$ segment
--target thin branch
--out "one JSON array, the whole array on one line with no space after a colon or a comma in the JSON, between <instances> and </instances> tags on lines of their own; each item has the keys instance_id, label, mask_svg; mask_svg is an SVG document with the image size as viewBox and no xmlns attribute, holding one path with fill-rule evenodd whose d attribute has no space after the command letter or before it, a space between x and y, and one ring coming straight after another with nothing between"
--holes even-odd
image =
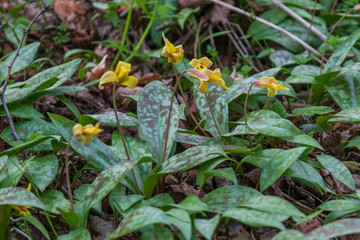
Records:
<instances>
[{"instance_id":1,"label":"thin branch","mask_svg":"<svg viewBox=\"0 0 360 240\"><path fill-rule=\"evenodd\" d=\"M14 63L16 59L19 55L20 49L25 38L29 30L33 23L37 20L40 15L44 13L49 5L50 4L45 4L42 8L41 10L33 19L29 24L27 28L23 31L23 34L21 39L18 45L16 52L12 61L8 67L8 71L7 76L4 83L1 91L0 94L1 101L3 106L10 126L11 132L14 137L16 140L20 140L19 136L17 134L12 120L12 116L11 116L6 103L5 98L5 92L11 76L11 71Z\"/></svg>"},{"instance_id":2,"label":"thin branch","mask_svg":"<svg viewBox=\"0 0 360 240\"><path fill-rule=\"evenodd\" d=\"M293 11L285 5L278 0L272 0L273 4L281 9L285 12L290 16L309 29L316 35L323 40L326 40L326 35L313 26L311 26L311 24L304 19L298 15Z\"/></svg>"},{"instance_id":3,"label":"thin branch","mask_svg":"<svg viewBox=\"0 0 360 240\"><path fill-rule=\"evenodd\" d=\"M316 11L316 5L318 0L315 0L314 2L314 6L312 12L312 17L310 23L310 25L308 31L307 37L306 39L306 43L307 43L309 42L309 38L311 33L311 29L313 25L314 16Z\"/></svg>"},{"instance_id":4,"label":"thin branch","mask_svg":"<svg viewBox=\"0 0 360 240\"><path fill-rule=\"evenodd\" d=\"M318 56L321 56L321 52L320 54L316 49L313 48L301 39L295 35L289 32L282 28L281 28L274 24L256 16L254 16L248 12L245 11L239 8L233 6L227 3L219 1L220 0L208 0L211 2L216 3L225 7L231 10L246 16L252 18L273 28L283 33L292 39L296 41L301 45L307 50L313 53Z\"/></svg>"}]
</instances>

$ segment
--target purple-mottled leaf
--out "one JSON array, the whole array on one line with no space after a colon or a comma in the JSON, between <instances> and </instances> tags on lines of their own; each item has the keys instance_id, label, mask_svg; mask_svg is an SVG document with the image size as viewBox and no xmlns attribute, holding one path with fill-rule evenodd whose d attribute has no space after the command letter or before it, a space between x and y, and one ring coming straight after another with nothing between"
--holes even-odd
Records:
<instances>
[{"instance_id":1,"label":"purple-mottled leaf","mask_svg":"<svg viewBox=\"0 0 360 240\"><path fill-rule=\"evenodd\" d=\"M24 188L16 187L7 187L9 188L4 188L0 189L0 205L5 205L9 204L22 206L37 207L35 208L45 209L45 207L43 203L36 197L36 195Z\"/></svg>"},{"instance_id":2,"label":"purple-mottled leaf","mask_svg":"<svg viewBox=\"0 0 360 240\"><path fill-rule=\"evenodd\" d=\"M360 219L358 218L352 218L348 219L344 219L334 222L327 224L312 231L306 235L307 239L310 240L325 240L337 237L338 236L342 236L350 234L360 233Z\"/></svg>"}]
</instances>

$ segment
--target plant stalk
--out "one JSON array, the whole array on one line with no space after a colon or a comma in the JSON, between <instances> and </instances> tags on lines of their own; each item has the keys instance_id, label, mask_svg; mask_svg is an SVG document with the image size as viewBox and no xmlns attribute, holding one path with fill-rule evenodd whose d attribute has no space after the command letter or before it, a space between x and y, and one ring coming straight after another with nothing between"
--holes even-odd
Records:
<instances>
[{"instance_id":1,"label":"plant stalk","mask_svg":"<svg viewBox=\"0 0 360 240\"><path fill-rule=\"evenodd\" d=\"M251 90L253 86L253 83L252 83L249 88L245 99L244 108L244 117L245 125L248 129L249 127L248 128L247 118L247 108L248 98ZM248 140L251 148L253 147L250 136L250 134L247 134Z\"/></svg>"}]
</instances>

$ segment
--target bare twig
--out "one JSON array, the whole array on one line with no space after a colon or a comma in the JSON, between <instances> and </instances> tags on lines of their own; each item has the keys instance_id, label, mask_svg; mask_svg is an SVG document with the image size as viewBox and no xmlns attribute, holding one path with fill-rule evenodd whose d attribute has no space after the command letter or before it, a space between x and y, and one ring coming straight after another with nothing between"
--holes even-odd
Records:
<instances>
[{"instance_id":1,"label":"bare twig","mask_svg":"<svg viewBox=\"0 0 360 240\"><path fill-rule=\"evenodd\" d=\"M306 41L307 44L309 42L309 38L311 33L311 29L313 24L314 17L316 10L316 5L318 0L315 0L314 2L314 6L312 12L312 17L310 22L310 26L309 27L307 36Z\"/></svg>"},{"instance_id":2,"label":"bare twig","mask_svg":"<svg viewBox=\"0 0 360 240\"><path fill-rule=\"evenodd\" d=\"M41 14L45 12L49 4L45 4L42 8L41 10L33 19L29 24L27 28L23 31L23 34L21 39L19 43L15 54L13 59L8 67L8 71L7 76L4 83L1 91L0 94L1 101L3 106L10 126L11 132L11 133L14 137L16 140L20 140L19 136L17 134L12 120L12 116L11 116L6 103L5 98L5 92L11 76L11 71L14 63L16 59L19 54L21 46L29 30L32 25L38 18Z\"/></svg>"},{"instance_id":3,"label":"bare twig","mask_svg":"<svg viewBox=\"0 0 360 240\"><path fill-rule=\"evenodd\" d=\"M301 39L295 35L289 32L284 29L279 27L274 24L256 16L254 16L248 12L245 11L239 8L233 6L227 3L217 0L208 0L211 2L216 3L225 7L231 10L246 16L252 18L273 28L283 33L292 39L296 41L301 45L307 50L313 53L318 56L321 56L321 52L320 54L316 49L313 48Z\"/></svg>"},{"instance_id":4,"label":"bare twig","mask_svg":"<svg viewBox=\"0 0 360 240\"><path fill-rule=\"evenodd\" d=\"M273 4L281 9L285 12L290 16L296 20L307 28L308 28L316 35L323 40L327 39L326 38L326 35L325 35L316 28L314 26L310 26L312 25L304 19L298 15L293 11L285 5L278 0L272 0Z\"/></svg>"}]
</instances>

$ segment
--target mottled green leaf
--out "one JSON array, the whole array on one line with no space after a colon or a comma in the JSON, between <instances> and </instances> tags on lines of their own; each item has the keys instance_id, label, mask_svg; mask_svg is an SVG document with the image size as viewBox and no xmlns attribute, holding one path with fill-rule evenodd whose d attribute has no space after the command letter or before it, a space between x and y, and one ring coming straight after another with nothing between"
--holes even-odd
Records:
<instances>
[{"instance_id":1,"label":"mottled green leaf","mask_svg":"<svg viewBox=\"0 0 360 240\"><path fill-rule=\"evenodd\" d=\"M223 217L227 217L232 218L240 222L248 225L254 227L272 227L280 229L285 229L284 224L283 226L282 221L286 220L288 217L283 215L277 215L251 209L233 207L229 209L223 214Z\"/></svg>"},{"instance_id":2,"label":"mottled green leaf","mask_svg":"<svg viewBox=\"0 0 360 240\"><path fill-rule=\"evenodd\" d=\"M227 209L232 206L237 206L243 201L250 198L261 195L261 193L254 189L249 187L238 185L231 185L229 186L221 187L211 192L204 197L202 201L206 203L212 211L219 213L223 213Z\"/></svg>"},{"instance_id":3,"label":"mottled green leaf","mask_svg":"<svg viewBox=\"0 0 360 240\"><path fill-rule=\"evenodd\" d=\"M193 195L188 195L183 201L178 204L173 204L174 207L176 207L192 212L197 212L206 211L208 208L207 204L201 201L197 196Z\"/></svg>"},{"instance_id":4,"label":"mottled green leaf","mask_svg":"<svg viewBox=\"0 0 360 240\"><path fill-rule=\"evenodd\" d=\"M360 200L356 199L352 199L350 200L334 200L326 202L317 207L321 209L322 209L326 211L359 211L360 209Z\"/></svg>"},{"instance_id":5,"label":"mottled green leaf","mask_svg":"<svg viewBox=\"0 0 360 240\"><path fill-rule=\"evenodd\" d=\"M51 239L46 229L42 223L35 217L31 215L27 215L23 217L24 220L30 223L36 227L45 237L49 240Z\"/></svg>"},{"instance_id":6,"label":"mottled green leaf","mask_svg":"<svg viewBox=\"0 0 360 240\"><path fill-rule=\"evenodd\" d=\"M316 76L320 74L320 67L315 65L303 64L305 65L300 65L295 67L291 72L291 75L301 75L312 76Z\"/></svg>"},{"instance_id":7,"label":"mottled green leaf","mask_svg":"<svg viewBox=\"0 0 360 240\"><path fill-rule=\"evenodd\" d=\"M354 137L352 138L344 144L343 148L350 148L357 147L355 148L360 149L360 136L356 136L358 137Z\"/></svg>"},{"instance_id":8,"label":"mottled green leaf","mask_svg":"<svg viewBox=\"0 0 360 240\"><path fill-rule=\"evenodd\" d=\"M173 240L173 235L171 231L168 228L160 226L155 226L157 227L152 227L145 230L144 230L141 240L155 239L158 240Z\"/></svg>"},{"instance_id":9,"label":"mottled green leaf","mask_svg":"<svg viewBox=\"0 0 360 240\"><path fill-rule=\"evenodd\" d=\"M9 156L5 155L1 157L0 158L0 186L3 187L9 187L16 186L18 182L22 176L24 172L24 168L20 164L18 159L15 155Z\"/></svg>"},{"instance_id":10,"label":"mottled green leaf","mask_svg":"<svg viewBox=\"0 0 360 240\"><path fill-rule=\"evenodd\" d=\"M271 163L272 156L279 155L277 154L281 155L285 150L281 149L272 148L270 149L265 149L254 153L254 154L246 156L239 164L241 165L245 163L249 163L256 166L256 167L263 168L268 164L272 164Z\"/></svg>"},{"instance_id":11,"label":"mottled green leaf","mask_svg":"<svg viewBox=\"0 0 360 240\"><path fill-rule=\"evenodd\" d=\"M117 127L117 121L116 123L115 113L112 111L108 112L107 112L99 114L94 114L82 115L81 118L80 122L87 122L85 123L91 122L96 120L108 125L112 126ZM133 126L139 126L139 121L135 118L129 116L123 113L118 111L117 113L119 118L120 125L124 127Z\"/></svg>"},{"instance_id":12,"label":"mottled green leaf","mask_svg":"<svg viewBox=\"0 0 360 240\"><path fill-rule=\"evenodd\" d=\"M203 172L204 175L206 180L211 177L220 177L228 179L233 182L234 185L238 184L237 183L237 179L234 171L233 168L229 167L231 168L221 168L208 171Z\"/></svg>"},{"instance_id":13,"label":"mottled green leaf","mask_svg":"<svg viewBox=\"0 0 360 240\"><path fill-rule=\"evenodd\" d=\"M157 207L162 207L166 205L168 205L175 204L175 203L171 196L167 193L162 193L164 194L156 194L155 196L148 200L148 201L152 206Z\"/></svg>"},{"instance_id":14,"label":"mottled green leaf","mask_svg":"<svg viewBox=\"0 0 360 240\"><path fill-rule=\"evenodd\" d=\"M303 115L308 116L312 116L316 114L321 115L328 114L335 111L330 107L326 106L310 106L312 107L301 108L297 108L293 109L292 114L294 114L296 116Z\"/></svg>"},{"instance_id":15,"label":"mottled green leaf","mask_svg":"<svg viewBox=\"0 0 360 240\"><path fill-rule=\"evenodd\" d=\"M215 126L214 120L212 116L210 108L206 98L206 95L210 103L214 116L216 122L219 128L221 134L224 134L228 132L228 106L226 98L225 91L222 87L214 83L212 84L208 84L208 90L205 95L198 90L199 83L198 80L194 86L194 96L197 108L198 108L201 118L205 118L204 128L208 130L213 136L220 136Z\"/></svg>"},{"instance_id":16,"label":"mottled green leaf","mask_svg":"<svg viewBox=\"0 0 360 240\"><path fill-rule=\"evenodd\" d=\"M43 203L36 197L36 195L24 188L16 187L6 187L8 188L4 188L0 189L0 205L5 205L9 204L23 206L27 206L34 207L42 209L46 209Z\"/></svg>"},{"instance_id":17,"label":"mottled green leaf","mask_svg":"<svg viewBox=\"0 0 360 240\"><path fill-rule=\"evenodd\" d=\"M291 229L285 229L280 232L273 237L272 240L307 240L306 236L301 232Z\"/></svg>"},{"instance_id":18,"label":"mottled green leaf","mask_svg":"<svg viewBox=\"0 0 360 240\"><path fill-rule=\"evenodd\" d=\"M11 116L14 117L18 117L28 119L40 118L44 118L44 116L39 112L33 108L27 105L22 104L18 103L11 103L13 104L8 104L8 108ZM6 116L3 106L1 104L0 109L0 116Z\"/></svg>"},{"instance_id":19,"label":"mottled green leaf","mask_svg":"<svg viewBox=\"0 0 360 240\"><path fill-rule=\"evenodd\" d=\"M30 181L30 182L34 184L42 191L52 182L55 177L57 173L58 167L58 161L57 156L53 155L50 154L40 158L36 158L28 163L25 162L26 166L26 170L25 172L26 176Z\"/></svg>"},{"instance_id":20,"label":"mottled green leaf","mask_svg":"<svg viewBox=\"0 0 360 240\"><path fill-rule=\"evenodd\" d=\"M183 152L171 157L163 164L163 169L158 173L170 173L174 172L183 171L194 167L204 162L220 156L226 156L225 152L217 144L213 146L198 146L190 148Z\"/></svg>"},{"instance_id":21,"label":"mottled green leaf","mask_svg":"<svg viewBox=\"0 0 360 240\"><path fill-rule=\"evenodd\" d=\"M46 207L46 210L52 213L56 214L60 214L59 209L64 209L62 210L70 209L71 207L70 202L67 200L62 192L55 190L50 190L46 191L40 195L40 199Z\"/></svg>"},{"instance_id":22,"label":"mottled green leaf","mask_svg":"<svg viewBox=\"0 0 360 240\"><path fill-rule=\"evenodd\" d=\"M244 201L239 204L240 207L245 207L265 212L277 215L294 216L304 217L305 215L293 205L287 201L281 198L274 196L267 196L263 195L265 196L258 196L248 199Z\"/></svg>"},{"instance_id":23,"label":"mottled green leaf","mask_svg":"<svg viewBox=\"0 0 360 240\"><path fill-rule=\"evenodd\" d=\"M166 212L165 213L170 223L178 228L181 232L185 239L189 240L191 239L192 227L191 220L189 214L186 210L174 208Z\"/></svg>"},{"instance_id":24,"label":"mottled green leaf","mask_svg":"<svg viewBox=\"0 0 360 240\"><path fill-rule=\"evenodd\" d=\"M260 189L261 193L263 191L270 186L289 168L302 154L306 149L305 147L301 147L297 148L291 149L284 151L283 151L275 155L268 157L271 159L268 164L266 164L264 168L262 170L260 177Z\"/></svg>"},{"instance_id":25,"label":"mottled green leaf","mask_svg":"<svg viewBox=\"0 0 360 240\"><path fill-rule=\"evenodd\" d=\"M40 42L36 42L29 44L21 48L18 56L17 57L11 70L11 74L17 73L18 72L28 67L32 62L37 52L40 45ZM13 59L15 54L15 51L7 57L6 60L0 63L0 83L2 83L6 78L8 71L8 67Z\"/></svg>"},{"instance_id":26,"label":"mottled green leaf","mask_svg":"<svg viewBox=\"0 0 360 240\"><path fill-rule=\"evenodd\" d=\"M18 143L16 146L6 150L0 152L0 156L7 155L15 155L38 144L41 143L50 138L52 138L52 136L44 136L37 138L34 140L29 141L25 142L20 142L22 141L16 142Z\"/></svg>"},{"instance_id":27,"label":"mottled green leaf","mask_svg":"<svg viewBox=\"0 0 360 240\"><path fill-rule=\"evenodd\" d=\"M220 219L220 215L218 214L212 218L208 220L206 219L195 219L194 223L197 231L199 231L207 240L211 240L215 230L218 224Z\"/></svg>"},{"instance_id":28,"label":"mottled green leaf","mask_svg":"<svg viewBox=\"0 0 360 240\"><path fill-rule=\"evenodd\" d=\"M266 11L259 16L261 18L269 21L273 23L273 24L277 24L284 20L284 19L288 17L288 16L285 12L278 8L276 8ZM258 21L254 21L250 26L247 31L247 34L250 35L254 35L258 33L259 32L266 30L268 27L267 25Z\"/></svg>"},{"instance_id":29,"label":"mottled green leaf","mask_svg":"<svg viewBox=\"0 0 360 240\"><path fill-rule=\"evenodd\" d=\"M321 227L317 228L306 235L307 239L310 240L325 240L337 237L338 236L342 236L350 234L359 233L360 233L360 219L356 218L351 218L347 219L343 219L332 223L330 223Z\"/></svg>"},{"instance_id":30,"label":"mottled green leaf","mask_svg":"<svg viewBox=\"0 0 360 240\"><path fill-rule=\"evenodd\" d=\"M317 159L322 165L327 170L336 178L341 182L350 188L354 190L356 190L355 184L351 174L349 170L344 163L334 157L333 157L329 155L317 155Z\"/></svg>"},{"instance_id":31,"label":"mottled green leaf","mask_svg":"<svg viewBox=\"0 0 360 240\"><path fill-rule=\"evenodd\" d=\"M193 145L197 145L204 141L209 139L209 138L204 136L192 134L181 132L177 132L176 134L175 141L182 143L190 144Z\"/></svg>"},{"instance_id":32,"label":"mottled green leaf","mask_svg":"<svg viewBox=\"0 0 360 240\"><path fill-rule=\"evenodd\" d=\"M259 80L263 77L270 77L276 75L280 70L280 68L273 68L264 71L255 75L249 77L236 82L228 88L230 88L230 90L225 92L229 103L238 97L243 94L247 94L248 90L250 86L255 80Z\"/></svg>"},{"instance_id":33,"label":"mottled green leaf","mask_svg":"<svg viewBox=\"0 0 360 240\"><path fill-rule=\"evenodd\" d=\"M140 229L146 226L158 223L161 223L167 225L169 224L169 220L162 210L152 207L144 207L137 209L132 212L123 219L117 229L113 233L108 236L108 239L115 239L126 235L132 232Z\"/></svg>"},{"instance_id":34,"label":"mottled green leaf","mask_svg":"<svg viewBox=\"0 0 360 240\"><path fill-rule=\"evenodd\" d=\"M352 123L360 123L360 107L356 107L352 108L349 108L341 111L334 115L336 117L329 120L327 121L329 122L333 122Z\"/></svg>"},{"instance_id":35,"label":"mottled green leaf","mask_svg":"<svg viewBox=\"0 0 360 240\"><path fill-rule=\"evenodd\" d=\"M131 195L118 195L116 196L112 194L111 197L111 201L116 202L123 212L127 211L132 205L138 202L143 199L144 199L144 196L140 195L133 194ZM110 201L110 198L109 199Z\"/></svg>"},{"instance_id":36,"label":"mottled green leaf","mask_svg":"<svg viewBox=\"0 0 360 240\"><path fill-rule=\"evenodd\" d=\"M313 76L303 75L292 75L288 77L287 76L286 83L293 84L315 84L317 83Z\"/></svg>"},{"instance_id":37,"label":"mottled green leaf","mask_svg":"<svg viewBox=\"0 0 360 240\"><path fill-rule=\"evenodd\" d=\"M57 240L75 240L73 239L80 240L91 240L91 236L89 232L86 228L81 228L79 229L73 230L67 234L59 236L58 236Z\"/></svg>"},{"instance_id":38,"label":"mottled green leaf","mask_svg":"<svg viewBox=\"0 0 360 240\"><path fill-rule=\"evenodd\" d=\"M140 124L141 134L141 138L146 141L152 152L154 159L160 164L163 158L166 135L166 132L170 106L172 93L168 87L161 82L157 81L153 81L145 86L140 95L138 103L138 116ZM170 116L166 150L165 151L165 160L169 155L175 139L175 135L179 124L179 106L176 100L172 103L172 112Z\"/></svg>"}]
</instances>

